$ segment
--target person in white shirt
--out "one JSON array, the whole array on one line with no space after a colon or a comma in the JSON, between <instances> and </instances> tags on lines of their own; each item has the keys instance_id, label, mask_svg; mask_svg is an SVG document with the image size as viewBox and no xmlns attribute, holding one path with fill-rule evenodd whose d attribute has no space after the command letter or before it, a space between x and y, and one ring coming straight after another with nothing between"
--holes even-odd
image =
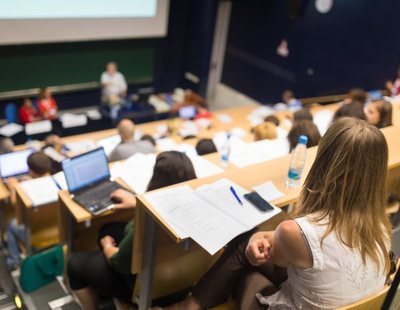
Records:
<instances>
[{"instance_id":1,"label":"person in white shirt","mask_svg":"<svg viewBox=\"0 0 400 310\"><path fill-rule=\"evenodd\" d=\"M101 77L102 93L102 102L111 107L117 105L117 106L122 104L127 94L127 83L122 73L118 72L117 64L114 62L109 62L106 67L106 71L102 73Z\"/></svg>"}]
</instances>

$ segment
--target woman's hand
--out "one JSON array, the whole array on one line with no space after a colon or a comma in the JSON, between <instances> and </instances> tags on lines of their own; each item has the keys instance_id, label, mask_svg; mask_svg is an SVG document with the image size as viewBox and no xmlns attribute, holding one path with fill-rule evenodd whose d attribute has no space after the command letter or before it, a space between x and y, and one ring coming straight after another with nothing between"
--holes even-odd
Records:
<instances>
[{"instance_id":1,"label":"woman's hand","mask_svg":"<svg viewBox=\"0 0 400 310\"><path fill-rule=\"evenodd\" d=\"M245 253L248 260L250 264L254 266L258 266L267 262L269 258L269 254L272 246L268 240L268 232L258 232L251 237L248 243Z\"/></svg>"},{"instance_id":2,"label":"woman's hand","mask_svg":"<svg viewBox=\"0 0 400 310\"><path fill-rule=\"evenodd\" d=\"M110 236L106 235L108 236L103 237L100 241L100 243L103 249L109 247L116 247L116 243L114 239Z\"/></svg>"},{"instance_id":3,"label":"woman's hand","mask_svg":"<svg viewBox=\"0 0 400 310\"><path fill-rule=\"evenodd\" d=\"M135 208L136 206L136 197L131 193L125 190L121 189L118 189L112 193L111 196L112 201L114 201L115 207L117 209L124 209Z\"/></svg>"}]
</instances>

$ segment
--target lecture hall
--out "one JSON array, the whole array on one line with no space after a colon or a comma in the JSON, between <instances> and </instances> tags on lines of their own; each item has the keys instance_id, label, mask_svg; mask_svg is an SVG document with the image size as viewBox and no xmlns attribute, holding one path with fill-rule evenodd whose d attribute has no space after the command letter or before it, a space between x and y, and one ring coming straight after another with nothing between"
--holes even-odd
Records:
<instances>
[{"instance_id":1,"label":"lecture hall","mask_svg":"<svg viewBox=\"0 0 400 310\"><path fill-rule=\"evenodd\" d=\"M398 310L400 306L400 42L396 29L400 1L292 0L36 0L0 1L0 234L0 310L97 310L244 310L281 309Z\"/></svg>"}]
</instances>

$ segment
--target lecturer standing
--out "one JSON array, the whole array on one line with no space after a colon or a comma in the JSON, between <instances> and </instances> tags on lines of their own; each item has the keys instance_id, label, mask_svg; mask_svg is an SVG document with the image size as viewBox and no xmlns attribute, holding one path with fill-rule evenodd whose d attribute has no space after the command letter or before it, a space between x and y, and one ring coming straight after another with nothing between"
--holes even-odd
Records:
<instances>
[{"instance_id":1,"label":"lecturer standing","mask_svg":"<svg viewBox=\"0 0 400 310\"><path fill-rule=\"evenodd\" d=\"M127 84L125 78L122 73L118 72L117 64L114 62L109 62L106 67L106 71L102 73L101 77L102 93L102 103L110 108L111 116L112 118L116 118L118 111L121 107L125 100L127 93Z\"/></svg>"}]
</instances>

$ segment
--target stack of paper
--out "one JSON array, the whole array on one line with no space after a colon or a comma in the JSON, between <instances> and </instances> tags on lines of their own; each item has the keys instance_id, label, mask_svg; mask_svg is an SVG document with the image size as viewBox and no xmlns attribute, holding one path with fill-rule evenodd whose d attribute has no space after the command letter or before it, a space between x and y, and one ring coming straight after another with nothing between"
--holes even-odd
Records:
<instances>
[{"instance_id":1,"label":"stack of paper","mask_svg":"<svg viewBox=\"0 0 400 310\"><path fill-rule=\"evenodd\" d=\"M42 177L34 179L23 182L20 185L22 189L29 199L34 207L58 201L58 193L59 189L51 176Z\"/></svg>"},{"instance_id":2,"label":"stack of paper","mask_svg":"<svg viewBox=\"0 0 400 310\"><path fill-rule=\"evenodd\" d=\"M87 125L87 116L84 114L76 114L66 113L60 117L60 119L62 123L62 127L65 128L69 128L83 126Z\"/></svg>"},{"instance_id":3,"label":"stack of paper","mask_svg":"<svg viewBox=\"0 0 400 310\"><path fill-rule=\"evenodd\" d=\"M190 237L212 255L214 254L234 238L240 234L250 230L256 226L266 221L280 212L280 209L274 207L275 210L263 213L242 198L246 191L238 185L227 179L222 179L216 182L199 187L195 191L186 185L158 191L144 195L145 199L154 207L159 214L172 228L180 238ZM243 202L241 206L230 191L230 186L233 186L236 192Z\"/></svg>"},{"instance_id":4,"label":"stack of paper","mask_svg":"<svg viewBox=\"0 0 400 310\"><path fill-rule=\"evenodd\" d=\"M25 127L25 132L27 136L32 135L49 132L52 130L52 124L50 120L44 120L42 121L34 122L26 124Z\"/></svg>"},{"instance_id":5,"label":"stack of paper","mask_svg":"<svg viewBox=\"0 0 400 310\"><path fill-rule=\"evenodd\" d=\"M0 128L0 134L7 137L10 137L24 130L24 127L21 125L14 123L9 123L11 124L7 124Z\"/></svg>"}]
</instances>

